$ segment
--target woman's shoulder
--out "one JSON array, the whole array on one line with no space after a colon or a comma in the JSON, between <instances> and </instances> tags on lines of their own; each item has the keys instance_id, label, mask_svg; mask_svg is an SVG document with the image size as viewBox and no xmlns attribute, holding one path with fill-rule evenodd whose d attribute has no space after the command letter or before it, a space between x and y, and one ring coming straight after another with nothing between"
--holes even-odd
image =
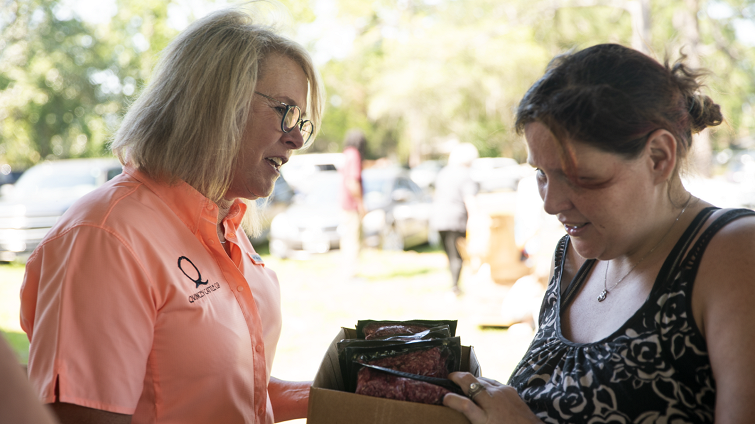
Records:
<instances>
[{"instance_id":1,"label":"woman's shoulder","mask_svg":"<svg viewBox=\"0 0 755 424\"><path fill-rule=\"evenodd\" d=\"M708 221L708 228L718 228L710 239L709 250L706 250L711 256L739 252L755 252L755 211L750 209L734 208L726 208L715 211L710 217Z\"/></svg>"},{"instance_id":2,"label":"woman's shoulder","mask_svg":"<svg viewBox=\"0 0 755 424\"><path fill-rule=\"evenodd\" d=\"M755 291L750 283L755 273L755 215L752 211L741 209L720 209L710 216L707 230L714 230L708 240L703 240L707 245L699 258L699 267L696 275L693 296L693 307L698 323L702 321L702 315L712 307L718 311L718 304L722 311L730 308L726 306L747 299L755 303Z\"/></svg>"},{"instance_id":3,"label":"woman's shoulder","mask_svg":"<svg viewBox=\"0 0 755 424\"><path fill-rule=\"evenodd\" d=\"M749 266L755 270L755 263L750 260L755 254L755 211L747 209L735 209L729 208L717 210L711 214L697 243L707 243L700 259L700 270L715 269L717 274L726 275Z\"/></svg>"}]
</instances>

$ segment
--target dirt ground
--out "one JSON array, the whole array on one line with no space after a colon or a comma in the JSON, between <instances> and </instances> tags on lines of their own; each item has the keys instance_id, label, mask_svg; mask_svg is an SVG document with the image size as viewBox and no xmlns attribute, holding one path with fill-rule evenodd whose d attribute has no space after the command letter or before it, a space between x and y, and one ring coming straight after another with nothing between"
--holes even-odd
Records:
<instances>
[{"instance_id":1,"label":"dirt ground","mask_svg":"<svg viewBox=\"0 0 755 424\"><path fill-rule=\"evenodd\" d=\"M278 273L282 289L284 325L273 369L275 377L297 380L312 379L317 370L323 354L340 327L354 327L359 319L403 320L408 319L458 319L457 333L463 344L474 346L485 377L506 381L532 338L532 329L528 324L516 325L507 329L497 328L483 328L478 325L481 321L489 321L488 317L501 307L497 295L491 296L490 288L475 280L474 275L463 273L461 285L465 294L458 298L451 293L446 256L441 252L383 252L376 250L363 251L361 262L361 279L357 281L346 281L340 277L340 258L337 251L322 255L307 261L283 261L267 258L269 266Z\"/></svg>"}]
</instances>

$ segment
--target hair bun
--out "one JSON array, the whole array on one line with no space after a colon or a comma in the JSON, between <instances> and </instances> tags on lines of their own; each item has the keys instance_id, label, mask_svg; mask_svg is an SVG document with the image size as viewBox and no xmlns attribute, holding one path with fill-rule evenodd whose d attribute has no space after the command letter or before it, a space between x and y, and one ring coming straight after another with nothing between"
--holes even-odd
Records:
<instances>
[{"instance_id":1,"label":"hair bun","mask_svg":"<svg viewBox=\"0 0 755 424\"><path fill-rule=\"evenodd\" d=\"M723 121L723 116L720 110L720 106L714 102L710 97L700 94L694 94L688 97L688 107L691 123L691 128L693 133L697 133L708 127L720 125Z\"/></svg>"}]
</instances>

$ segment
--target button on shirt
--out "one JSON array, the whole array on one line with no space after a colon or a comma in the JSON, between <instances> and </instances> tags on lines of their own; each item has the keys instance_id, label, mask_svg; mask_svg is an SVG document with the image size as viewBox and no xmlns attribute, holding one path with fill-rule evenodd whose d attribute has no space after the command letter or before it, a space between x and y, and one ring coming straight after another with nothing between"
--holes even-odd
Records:
<instances>
[{"instance_id":1,"label":"button on shirt","mask_svg":"<svg viewBox=\"0 0 755 424\"><path fill-rule=\"evenodd\" d=\"M124 173L83 198L67 212L30 257L21 294L21 322L31 341L29 378L44 402L63 402L133 416L133 423L273 423L273 413L266 389L281 328L280 291L276 275L266 268L240 227L247 206L237 199L223 222L228 254L217 237L218 207L186 183L171 186L154 181L142 172L125 166Z\"/></svg>"}]
</instances>

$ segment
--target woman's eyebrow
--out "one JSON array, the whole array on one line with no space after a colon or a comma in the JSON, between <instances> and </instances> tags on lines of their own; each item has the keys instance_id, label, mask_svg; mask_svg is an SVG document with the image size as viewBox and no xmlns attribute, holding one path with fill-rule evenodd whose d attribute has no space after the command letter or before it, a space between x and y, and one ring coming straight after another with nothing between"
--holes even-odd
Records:
<instances>
[{"instance_id":1,"label":"woman's eyebrow","mask_svg":"<svg viewBox=\"0 0 755 424\"><path fill-rule=\"evenodd\" d=\"M294 106L298 106L297 102L293 99L289 97L284 95L285 96L276 97L278 96L271 96L277 99L279 101L288 105Z\"/></svg>"}]
</instances>

